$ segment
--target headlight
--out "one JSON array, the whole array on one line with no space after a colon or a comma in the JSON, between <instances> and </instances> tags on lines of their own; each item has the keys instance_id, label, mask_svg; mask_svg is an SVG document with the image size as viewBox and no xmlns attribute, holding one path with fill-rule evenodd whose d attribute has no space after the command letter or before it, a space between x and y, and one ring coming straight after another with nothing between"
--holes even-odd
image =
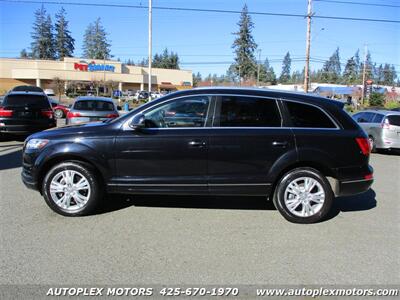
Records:
<instances>
[{"instance_id":1,"label":"headlight","mask_svg":"<svg viewBox=\"0 0 400 300\"><path fill-rule=\"evenodd\" d=\"M33 150L37 150L41 149L47 145L49 141L50 140L42 139L32 139L28 141L26 145L26 149Z\"/></svg>"}]
</instances>

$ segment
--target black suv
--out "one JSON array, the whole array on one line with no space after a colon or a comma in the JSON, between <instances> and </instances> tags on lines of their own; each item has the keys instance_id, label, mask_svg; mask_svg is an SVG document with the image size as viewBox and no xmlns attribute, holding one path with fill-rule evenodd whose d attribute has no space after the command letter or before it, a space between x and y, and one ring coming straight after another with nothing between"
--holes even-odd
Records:
<instances>
[{"instance_id":1,"label":"black suv","mask_svg":"<svg viewBox=\"0 0 400 300\"><path fill-rule=\"evenodd\" d=\"M27 134L51 128L56 126L56 122L51 105L47 96L40 88L27 86L20 86L13 89L13 90L6 94L0 107L0 134L10 133L15 134Z\"/></svg>"},{"instance_id":2,"label":"black suv","mask_svg":"<svg viewBox=\"0 0 400 300\"><path fill-rule=\"evenodd\" d=\"M349 195L367 191L373 182L372 169L368 164L370 151L367 137L357 124L343 109L341 103L323 98L299 94L256 89L208 88L176 92L145 104L125 115L111 121L90 123L47 131L30 136L24 144L22 179L27 186L41 192L50 208L62 215L75 216L91 213L105 193L219 195L263 196L272 200L277 208L287 220L302 223L312 223L320 220L329 212L334 196Z\"/></svg>"}]
</instances>

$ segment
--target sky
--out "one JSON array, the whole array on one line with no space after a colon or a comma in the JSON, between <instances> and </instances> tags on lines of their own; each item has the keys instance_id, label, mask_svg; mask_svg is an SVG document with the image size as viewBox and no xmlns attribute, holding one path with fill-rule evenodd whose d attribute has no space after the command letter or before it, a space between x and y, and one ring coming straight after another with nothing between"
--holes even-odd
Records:
<instances>
[{"instance_id":1,"label":"sky","mask_svg":"<svg viewBox=\"0 0 400 300\"><path fill-rule=\"evenodd\" d=\"M231 46L235 37L232 33L238 30L239 14L227 13L195 12L153 9L153 54L167 48L179 54L182 69L199 72L204 76L215 73L220 75L225 73L234 58L233 50ZM400 23L384 23L319 19L314 18L312 22L311 45L311 59L326 60L339 47L342 66L359 49L362 58L365 45L370 52L373 62L394 64L400 78ZM44 4L46 9L53 19L56 12L63 6L66 10L71 32L76 41L74 56L82 57L82 39L86 26L99 16L111 42L111 54L125 62L128 58L138 61L147 56L148 50L148 9L138 8L115 8L105 7ZM277 75L281 72L283 57L288 50L292 58L292 70L300 70L304 67L306 28L306 19L301 18L252 15L254 25L253 34L258 47L261 51L257 53L263 62L267 56ZM0 1L0 57L18 57L21 50L25 48L29 51L34 13L42 5L33 3L15 3ZM308 0L153 0L153 6L233 10L241 10L245 3L250 11L280 13L306 14ZM347 3L336 3L314 0L313 5L314 15L400 20L400 7L383 7L364 5L354 5ZM64 2L96 4L103 3L111 4L148 5L148 0L69 0ZM392 0L340 0L344 2L356 2L400 6L400 1ZM323 62L311 62L311 70L322 68Z\"/></svg>"}]
</instances>

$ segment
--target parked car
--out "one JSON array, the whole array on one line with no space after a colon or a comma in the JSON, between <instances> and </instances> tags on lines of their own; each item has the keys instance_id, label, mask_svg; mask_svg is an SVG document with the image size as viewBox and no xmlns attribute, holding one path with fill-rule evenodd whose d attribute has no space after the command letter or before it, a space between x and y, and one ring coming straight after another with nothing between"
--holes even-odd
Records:
<instances>
[{"instance_id":1,"label":"parked car","mask_svg":"<svg viewBox=\"0 0 400 300\"><path fill-rule=\"evenodd\" d=\"M84 97L79 97L76 99L68 113L67 112L66 124L74 124L95 121L102 121L117 118L119 115L116 106L111 98L88 96Z\"/></svg>"},{"instance_id":2,"label":"parked car","mask_svg":"<svg viewBox=\"0 0 400 300\"><path fill-rule=\"evenodd\" d=\"M374 152L379 150L388 149L400 149L400 112L383 110L368 110L360 112L353 115L353 119L357 121L364 130L368 136L372 151Z\"/></svg>"},{"instance_id":3,"label":"parked car","mask_svg":"<svg viewBox=\"0 0 400 300\"><path fill-rule=\"evenodd\" d=\"M53 111L47 96L43 92L21 91L12 91L6 94L0 107L0 133L27 134L51 128L56 126L56 122Z\"/></svg>"},{"instance_id":4,"label":"parked car","mask_svg":"<svg viewBox=\"0 0 400 300\"><path fill-rule=\"evenodd\" d=\"M109 122L85 124L55 129L29 136L23 149L23 162L22 179L27 186L40 191L49 207L59 214L73 216L89 214L96 208L105 193L210 195L239 196L261 196L273 201L280 213L291 222L310 223L322 220L329 211L335 196L350 195L367 191L373 182L373 171L369 164L370 149L367 135L343 109L343 104L318 97L300 94L258 89L205 88L177 92L147 103L120 117ZM165 120L178 106L187 109L178 112L196 120L182 125L177 122L171 123ZM194 113L192 107L195 102L197 107Z\"/></svg>"},{"instance_id":5,"label":"parked car","mask_svg":"<svg viewBox=\"0 0 400 300\"><path fill-rule=\"evenodd\" d=\"M58 103L58 102L51 98L50 97L50 102L53 109L55 118L57 119L64 118L66 117L68 112L69 112L69 107Z\"/></svg>"},{"instance_id":6,"label":"parked car","mask_svg":"<svg viewBox=\"0 0 400 300\"><path fill-rule=\"evenodd\" d=\"M143 100L148 99L150 95L149 96L149 92L145 91L138 91L137 95L137 99L139 100Z\"/></svg>"},{"instance_id":7,"label":"parked car","mask_svg":"<svg viewBox=\"0 0 400 300\"><path fill-rule=\"evenodd\" d=\"M396 107L398 108L393 108L392 111L399 111L400 113L400 107Z\"/></svg>"}]
</instances>

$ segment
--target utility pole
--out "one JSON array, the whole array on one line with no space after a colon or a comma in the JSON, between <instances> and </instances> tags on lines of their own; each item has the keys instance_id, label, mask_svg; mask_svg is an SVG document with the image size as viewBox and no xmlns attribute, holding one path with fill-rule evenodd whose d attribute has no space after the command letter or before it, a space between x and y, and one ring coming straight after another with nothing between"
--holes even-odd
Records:
<instances>
[{"instance_id":1,"label":"utility pole","mask_svg":"<svg viewBox=\"0 0 400 300\"><path fill-rule=\"evenodd\" d=\"M362 97L361 102L363 106L364 104L365 93L366 83L365 85L366 77L366 65L367 55L368 49L367 51L367 46L365 43L364 48L364 61L363 66L362 83Z\"/></svg>"},{"instance_id":2,"label":"utility pole","mask_svg":"<svg viewBox=\"0 0 400 300\"><path fill-rule=\"evenodd\" d=\"M151 92L152 82L152 37L152 0L149 0L149 9L148 28L149 32L148 49L148 89L149 93Z\"/></svg>"},{"instance_id":3,"label":"utility pole","mask_svg":"<svg viewBox=\"0 0 400 300\"><path fill-rule=\"evenodd\" d=\"M312 7L312 0L308 0L307 15L307 26L306 45L306 62L305 67L304 86L304 92L308 94L309 82L309 72L310 52L310 47L311 41L310 43L311 35L311 27Z\"/></svg>"},{"instance_id":4,"label":"utility pole","mask_svg":"<svg viewBox=\"0 0 400 300\"><path fill-rule=\"evenodd\" d=\"M258 62L257 77L257 87L259 87L260 72L261 58L261 49L258 49L258 55L259 53Z\"/></svg>"}]
</instances>

